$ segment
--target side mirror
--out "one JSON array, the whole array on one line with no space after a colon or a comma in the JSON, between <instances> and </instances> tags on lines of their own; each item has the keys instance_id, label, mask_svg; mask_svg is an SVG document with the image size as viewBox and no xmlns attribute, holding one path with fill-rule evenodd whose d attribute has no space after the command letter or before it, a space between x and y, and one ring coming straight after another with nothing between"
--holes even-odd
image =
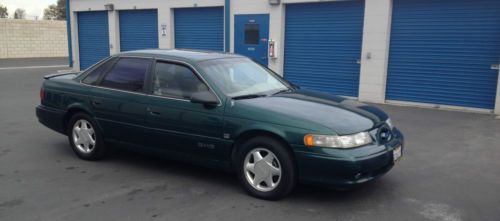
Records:
<instances>
[{"instance_id":1,"label":"side mirror","mask_svg":"<svg viewBox=\"0 0 500 221\"><path fill-rule=\"evenodd\" d=\"M208 91L203 91L201 92L197 92L193 93L190 100L192 103L196 103L201 104L208 106L215 106L219 104L219 100L218 99L212 92Z\"/></svg>"}]
</instances>

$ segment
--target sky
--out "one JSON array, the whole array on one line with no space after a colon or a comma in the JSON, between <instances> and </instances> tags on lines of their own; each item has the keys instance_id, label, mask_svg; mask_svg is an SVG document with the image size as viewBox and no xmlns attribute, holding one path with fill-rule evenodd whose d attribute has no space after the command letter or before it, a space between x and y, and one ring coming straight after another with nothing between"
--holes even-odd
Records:
<instances>
[{"instance_id":1,"label":"sky","mask_svg":"<svg viewBox=\"0 0 500 221\"><path fill-rule=\"evenodd\" d=\"M27 19L34 19L35 15L36 17L37 15L40 20L43 16L43 10L49 6L51 4L56 4L57 0L0 0L0 4L6 6L8 9L9 17L12 17L16 8L22 8L26 10Z\"/></svg>"}]
</instances>

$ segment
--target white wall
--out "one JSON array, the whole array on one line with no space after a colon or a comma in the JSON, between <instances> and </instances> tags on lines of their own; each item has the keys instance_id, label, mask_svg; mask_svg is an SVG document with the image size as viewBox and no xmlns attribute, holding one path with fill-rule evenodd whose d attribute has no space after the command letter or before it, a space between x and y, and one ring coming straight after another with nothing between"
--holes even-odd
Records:
<instances>
[{"instance_id":1,"label":"white wall","mask_svg":"<svg viewBox=\"0 0 500 221\"><path fill-rule=\"evenodd\" d=\"M500 69L498 72L497 91L496 96L496 100L494 112L495 114L500 115ZM500 64L500 61L499 62Z\"/></svg>"},{"instance_id":2,"label":"white wall","mask_svg":"<svg viewBox=\"0 0 500 221\"><path fill-rule=\"evenodd\" d=\"M392 11L392 0L367 0L365 6L364 24L360 75L359 96L359 100L380 103L385 102L386 85L388 61L389 54L390 38Z\"/></svg>"}]
</instances>

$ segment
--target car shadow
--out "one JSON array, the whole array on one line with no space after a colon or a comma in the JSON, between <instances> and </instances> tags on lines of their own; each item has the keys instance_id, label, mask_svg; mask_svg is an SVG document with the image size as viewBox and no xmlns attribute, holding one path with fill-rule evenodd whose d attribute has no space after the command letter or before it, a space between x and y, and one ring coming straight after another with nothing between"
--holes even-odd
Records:
<instances>
[{"instance_id":1,"label":"car shadow","mask_svg":"<svg viewBox=\"0 0 500 221\"><path fill-rule=\"evenodd\" d=\"M103 160L94 162L105 164L114 164L123 169L133 167L133 168L167 175L174 178L179 177L185 178L193 181L193 183L209 183L215 185L219 185L236 193L245 195L243 188L241 188L238 180L235 174L231 172L205 167L188 163L181 161L149 154L141 153L122 148L113 148L112 154ZM282 201L295 202L305 202L309 201L322 202L344 202L361 200L370 197L376 197L385 193L387 189L392 189L391 181L382 179L348 190L341 190L303 184L299 184L291 195ZM66 142L59 142L53 145L55 146L59 155L64 155L64 158L74 158L74 160L79 160Z\"/></svg>"}]
</instances>

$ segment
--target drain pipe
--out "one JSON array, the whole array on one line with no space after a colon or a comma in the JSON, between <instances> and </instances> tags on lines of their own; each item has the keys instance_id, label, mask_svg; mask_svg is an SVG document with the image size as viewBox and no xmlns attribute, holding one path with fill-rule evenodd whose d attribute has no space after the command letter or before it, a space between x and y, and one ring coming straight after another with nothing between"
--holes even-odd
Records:
<instances>
[{"instance_id":1,"label":"drain pipe","mask_svg":"<svg viewBox=\"0 0 500 221\"><path fill-rule=\"evenodd\" d=\"M66 14L67 32L68 51L69 67L73 67L73 61L72 48L71 29L71 19L70 14L71 16L70 9L70 0L66 0Z\"/></svg>"},{"instance_id":2,"label":"drain pipe","mask_svg":"<svg viewBox=\"0 0 500 221\"><path fill-rule=\"evenodd\" d=\"M224 40L224 51L226 52L230 52L230 0L225 0L224 11L224 20L225 18L224 25L225 25L224 32L225 35Z\"/></svg>"}]
</instances>

